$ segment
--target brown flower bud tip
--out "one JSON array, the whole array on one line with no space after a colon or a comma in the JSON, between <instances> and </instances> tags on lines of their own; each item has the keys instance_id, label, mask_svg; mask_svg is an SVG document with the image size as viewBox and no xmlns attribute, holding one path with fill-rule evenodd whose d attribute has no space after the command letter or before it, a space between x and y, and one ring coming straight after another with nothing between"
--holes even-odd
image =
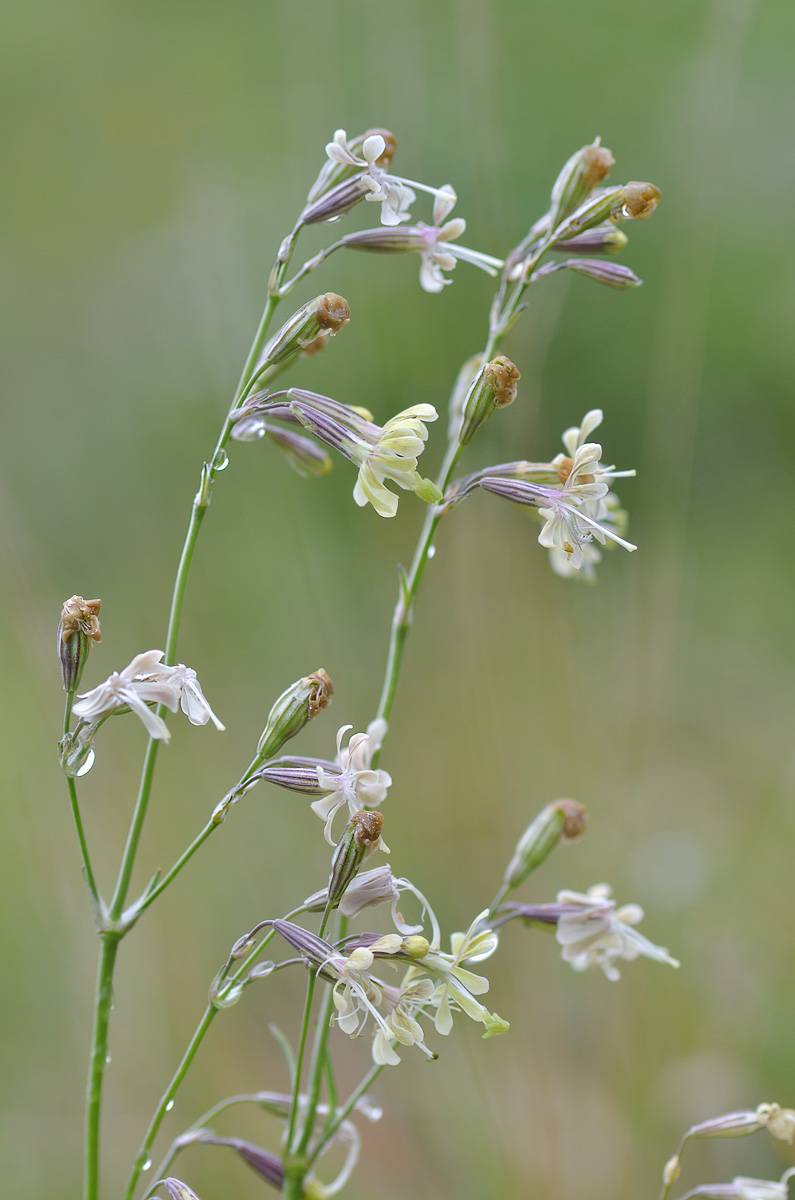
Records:
<instances>
[{"instance_id":1,"label":"brown flower bud tip","mask_svg":"<svg viewBox=\"0 0 795 1200\"><path fill-rule=\"evenodd\" d=\"M314 686L308 698L308 718L312 719L327 707L331 700L334 690L332 682L325 670L321 668L307 677L308 681L314 681Z\"/></svg>"},{"instance_id":2,"label":"brown flower bud tip","mask_svg":"<svg viewBox=\"0 0 795 1200\"><path fill-rule=\"evenodd\" d=\"M515 401L517 393L517 385L521 375L514 363L504 355L497 355L489 364L487 369L491 386L494 392L494 402L497 408L507 407Z\"/></svg>"},{"instance_id":3,"label":"brown flower bud tip","mask_svg":"<svg viewBox=\"0 0 795 1200\"><path fill-rule=\"evenodd\" d=\"M646 219L652 215L661 197L660 189L651 183L645 182L630 181L623 187L623 215L632 219Z\"/></svg>"},{"instance_id":4,"label":"brown flower bud tip","mask_svg":"<svg viewBox=\"0 0 795 1200\"><path fill-rule=\"evenodd\" d=\"M315 316L320 328L334 334L350 319L350 309L346 300L338 294L329 292L322 296L318 304Z\"/></svg>"},{"instance_id":5,"label":"brown flower bud tip","mask_svg":"<svg viewBox=\"0 0 795 1200\"><path fill-rule=\"evenodd\" d=\"M581 167L583 182L587 189L592 189L607 176L615 162L614 156L610 150L597 143L584 147L582 153Z\"/></svg>"},{"instance_id":6,"label":"brown flower bud tip","mask_svg":"<svg viewBox=\"0 0 795 1200\"><path fill-rule=\"evenodd\" d=\"M384 822L383 815L377 811L360 810L351 819L355 827L355 839L359 846L367 849L375 847L379 841Z\"/></svg>"},{"instance_id":7,"label":"brown flower bud tip","mask_svg":"<svg viewBox=\"0 0 795 1200\"><path fill-rule=\"evenodd\" d=\"M585 806L570 799L561 799L554 802L554 807L563 814L564 820L562 835L565 839L572 840L582 835L586 827L587 811Z\"/></svg>"},{"instance_id":8,"label":"brown flower bud tip","mask_svg":"<svg viewBox=\"0 0 795 1200\"><path fill-rule=\"evenodd\" d=\"M95 642L101 642L101 629L98 615L101 607L101 599L85 600L82 596L74 595L65 602L62 608L60 623L60 640L65 643L75 632L81 632Z\"/></svg>"}]
</instances>

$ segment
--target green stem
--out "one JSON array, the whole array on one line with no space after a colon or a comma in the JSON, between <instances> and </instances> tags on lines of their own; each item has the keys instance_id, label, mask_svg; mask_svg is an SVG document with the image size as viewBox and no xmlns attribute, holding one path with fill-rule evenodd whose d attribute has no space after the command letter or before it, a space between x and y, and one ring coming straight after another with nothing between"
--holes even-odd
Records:
<instances>
[{"instance_id":1,"label":"green stem","mask_svg":"<svg viewBox=\"0 0 795 1200\"><path fill-rule=\"evenodd\" d=\"M151 1163L150 1151L163 1119L171 1106L177 1091L194 1058L199 1046L219 1009L211 1004L207 1008L166 1091L163 1095L153 1116L135 1160L125 1195L125 1200L131 1200L140 1175Z\"/></svg>"},{"instance_id":2,"label":"green stem","mask_svg":"<svg viewBox=\"0 0 795 1200\"><path fill-rule=\"evenodd\" d=\"M166 640L165 661L172 664L175 654L187 580L198 535L209 500L210 490L232 429L232 413L239 406L261 351L271 317L279 301L272 293L268 298L236 391L234 400L223 426L205 478L195 499L174 585ZM111 1004L113 973L120 934L110 935L106 932L99 964L86 1111L86 1153L85 1200L97 1200L99 1168L99 1120L103 1079L107 1056L108 1028ZM137 798L108 915L111 921L118 922L124 907L150 796L159 745L159 740L149 738ZM204 1032L204 1028L196 1043L192 1042L183 1062L186 1071ZM134 1189L141 1167L137 1161L129 1193ZM156 711L163 717L165 710L161 704Z\"/></svg>"},{"instance_id":3,"label":"green stem","mask_svg":"<svg viewBox=\"0 0 795 1200\"><path fill-rule=\"evenodd\" d=\"M103 911L103 903L98 890L91 862L87 841L80 811L76 785L73 777L67 775L67 785L69 792L72 811L81 851L85 878L88 886L95 914L99 916ZM69 729L74 692L68 692L66 696L63 729L64 737L69 733Z\"/></svg>"},{"instance_id":4,"label":"green stem","mask_svg":"<svg viewBox=\"0 0 795 1200\"><path fill-rule=\"evenodd\" d=\"M274 936L274 932L270 930L240 964L234 974L229 977L217 1004L210 1004L195 1031L179 1065L151 1120L144 1139L139 1149L125 1194L125 1200L131 1200L144 1163L148 1160L152 1146L162 1123L193 1059L216 1014L223 1006L224 996L242 980L257 957Z\"/></svg>"},{"instance_id":5,"label":"green stem","mask_svg":"<svg viewBox=\"0 0 795 1200\"><path fill-rule=\"evenodd\" d=\"M343 1107L339 1109L325 1127L321 1139L311 1155L308 1165L311 1167L321 1154L323 1150L343 1122L349 1115L355 1106L384 1068L382 1064L374 1064L370 1070L350 1096Z\"/></svg>"},{"instance_id":6,"label":"green stem","mask_svg":"<svg viewBox=\"0 0 795 1200\"><path fill-rule=\"evenodd\" d=\"M393 616L385 675L377 713L378 718L388 719L393 705L400 669L404 644L412 622L414 604L429 556L435 532L442 515L435 506L429 505L409 572L400 585L400 594ZM443 494L446 489L462 448L455 437L448 444L444 460L436 484Z\"/></svg>"},{"instance_id":7,"label":"green stem","mask_svg":"<svg viewBox=\"0 0 795 1200\"><path fill-rule=\"evenodd\" d=\"M316 979L316 975L310 971L308 979L304 1010L299 1040L292 1103L285 1144L291 1155L294 1140L299 1109L302 1070L308 1037ZM286 1169L285 1185L287 1181L287 1169Z\"/></svg>"},{"instance_id":8,"label":"green stem","mask_svg":"<svg viewBox=\"0 0 795 1200\"><path fill-rule=\"evenodd\" d=\"M221 825L210 820L167 873L152 890L147 893L124 914L125 918L137 919L175 878L203 843Z\"/></svg>"},{"instance_id":9,"label":"green stem","mask_svg":"<svg viewBox=\"0 0 795 1200\"><path fill-rule=\"evenodd\" d=\"M333 985L327 982L316 1028L309 1074L310 1080L303 1131L295 1151L297 1157L302 1160L306 1154L314 1128L321 1087L326 1065L328 1040L334 1008L333 999ZM337 940L344 938L347 928L347 919L340 915ZM297 1077L295 1094L298 1095L300 1084L300 1069Z\"/></svg>"},{"instance_id":10,"label":"green stem","mask_svg":"<svg viewBox=\"0 0 795 1200\"><path fill-rule=\"evenodd\" d=\"M95 998L93 1035L86 1094L84 1200L97 1200L99 1192L99 1144L101 1105L103 1077L108 1053L108 1028L113 1002L112 976L119 940L118 935L106 932L102 937L101 951L98 967Z\"/></svg>"}]
</instances>

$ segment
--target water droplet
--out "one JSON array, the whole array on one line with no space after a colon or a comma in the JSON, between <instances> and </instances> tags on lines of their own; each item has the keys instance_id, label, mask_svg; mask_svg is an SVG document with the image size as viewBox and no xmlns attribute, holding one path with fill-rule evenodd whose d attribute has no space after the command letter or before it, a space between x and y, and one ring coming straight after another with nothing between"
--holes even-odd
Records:
<instances>
[{"instance_id":1,"label":"water droplet","mask_svg":"<svg viewBox=\"0 0 795 1200\"><path fill-rule=\"evenodd\" d=\"M174 1106L174 1099L170 1099L165 1107L165 1111L168 1112L172 1110Z\"/></svg>"},{"instance_id":2,"label":"water droplet","mask_svg":"<svg viewBox=\"0 0 795 1200\"><path fill-rule=\"evenodd\" d=\"M92 747L88 754L85 762L76 773L77 777L85 776L91 769L95 760L95 753Z\"/></svg>"},{"instance_id":3,"label":"water droplet","mask_svg":"<svg viewBox=\"0 0 795 1200\"><path fill-rule=\"evenodd\" d=\"M151 1170L152 1162L151 1158L147 1158L145 1162L142 1165L141 1170L146 1171Z\"/></svg>"},{"instance_id":4,"label":"water droplet","mask_svg":"<svg viewBox=\"0 0 795 1200\"><path fill-rule=\"evenodd\" d=\"M217 472L223 471L228 465L229 460L225 451L221 451L215 458L213 462L213 469Z\"/></svg>"},{"instance_id":5,"label":"water droplet","mask_svg":"<svg viewBox=\"0 0 795 1200\"><path fill-rule=\"evenodd\" d=\"M427 554L427 559L431 559L435 556L436 550L435 545L431 544L428 549Z\"/></svg>"},{"instance_id":6,"label":"water droplet","mask_svg":"<svg viewBox=\"0 0 795 1200\"><path fill-rule=\"evenodd\" d=\"M105 1064L108 1065L111 1063L111 1054L107 1053L105 1060Z\"/></svg>"}]
</instances>

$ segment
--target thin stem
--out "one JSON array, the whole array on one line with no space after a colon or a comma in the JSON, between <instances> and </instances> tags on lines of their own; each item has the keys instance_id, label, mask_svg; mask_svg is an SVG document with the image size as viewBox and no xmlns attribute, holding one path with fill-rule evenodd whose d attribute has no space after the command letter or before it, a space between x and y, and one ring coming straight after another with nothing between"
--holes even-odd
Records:
<instances>
[{"instance_id":1,"label":"thin stem","mask_svg":"<svg viewBox=\"0 0 795 1200\"><path fill-rule=\"evenodd\" d=\"M106 932L103 936L97 974L94 1013L94 1023L86 1093L85 1142L84 1200L97 1200L99 1192L99 1148L102 1084L108 1052L108 1028L113 1002L112 976L119 940L117 935Z\"/></svg>"},{"instance_id":2,"label":"thin stem","mask_svg":"<svg viewBox=\"0 0 795 1200\"><path fill-rule=\"evenodd\" d=\"M179 1065L151 1120L144 1139L139 1149L125 1194L125 1200L131 1200L144 1163L148 1160L152 1146L162 1123L193 1059L217 1012L221 1010L224 998L234 986L242 980L257 957L275 934L273 930L269 930L262 940L242 961L236 971L227 980L219 999L219 1003L209 1005L195 1031Z\"/></svg>"},{"instance_id":3,"label":"thin stem","mask_svg":"<svg viewBox=\"0 0 795 1200\"><path fill-rule=\"evenodd\" d=\"M410 570L400 585L401 591L393 616L385 675L377 713L378 718L388 719L393 705L400 669L404 644L412 622L414 604L428 559L436 529L443 514L434 506L429 506L419 538ZM437 486L444 493L462 448L455 435L450 441L437 480Z\"/></svg>"},{"instance_id":4,"label":"thin stem","mask_svg":"<svg viewBox=\"0 0 795 1200\"><path fill-rule=\"evenodd\" d=\"M95 914L100 915L103 911L103 903L96 883L79 805L76 784L73 776L67 776L67 783L74 820L80 846L83 863L84 874L89 890ZM72 706L74 698L74 692L70 691L66 693L63 729L64 737L68 734L69 730Z\"/></svg>"},{"instance_id":5,"label":"thin stem","mask_svg":"<svg viewBox=\"0 0 795 1200\"><path fill-rule=\"evenodd\" d=\"M295 1152L299 1159L306 1155L308 1147L314 1127L322 1082L326 1067L328 1039L334 1007L333 985L327 982L316 1027L309 1075L310 1079L303 1132ZM338 941L346 935L348 921L344 916L340 916L337 937ZM296 1085L297 1095L300 1083L300 1069ZM319 933L322 937L325 917Z\"/></svg>"},{"instance_id":6,"label":"thin stem","mask_svg":"<svg viewBox=\"0 0 795 1200\"><path fill-rule=\"evenodd\" d=\"M86 838L79 808L76 786L73 778L68 777L67 782L75 825L80 845L86 882L88 886L95 913L100 914L103 909L103 903L98 890L92 867Z\"/></svg>"},{"instance_id":7,"label":"thin stem","mask_svg":"<svg viewBox=\"0 0 795 1200\"><path fill-rule=\"evenodd\" d=\"M301 1078L311 1018L312 1005L317 976L311 970L308 976L307 990L297 1053L295 1079L292 1102L285 1144L291 1154L295 1135L299 1109Z\"/></svg>"},{"instance_id":8,"label":"thin stem","mask_svg":"<svg viewBox=\"0 0 795 1200\"><path fill-rule=\"evenodd\" d=\"M199 1047L216 1014L219 1010L215 1005L209 1004L166 1091L163 1095L153 1116L135 1160L125 1195L125 1200L132 1200L136 1185L142 1172L151 1162L150 1151L163 1119L171 1106L177 1091L192 1062Z\"/></svg>"},{"instance_id":9,"label":"thin stem","mask_svg":"<svg viewBox=\"0 0 795 1200\"><path fill-rule=\"evenodd\" d=\"M176 877L203 843L221 825L210 820L191 843L172 867L151 891L147 893L125 913L125 919L128 915L136 920Z\"/></svg>"},{"instance_id":10,"label":"thin stem","mask_svg":"<svg viewBox=\"0 0 795 1200\"><path fill-rule=\"evenodd\" d=\"M374 1064L370 1070L350 1096L343 1107L337 1110L333 1119L329 1121L317 1146L313 1151L308 1164L310 1167L318 1158L327 1144L383 1069L383 1064Z\"/></svg>"}]
</instances>

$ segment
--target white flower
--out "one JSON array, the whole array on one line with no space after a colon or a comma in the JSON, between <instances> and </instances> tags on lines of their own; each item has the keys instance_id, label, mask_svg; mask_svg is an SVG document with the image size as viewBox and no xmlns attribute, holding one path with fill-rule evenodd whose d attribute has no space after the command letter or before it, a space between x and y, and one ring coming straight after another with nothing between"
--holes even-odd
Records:
<instances>
[{"instance_id":1,"label":"white flower","mask_svg":"<svg viewBox=\"0 0 795 1200\"><path fill-rule=\"evenodd\" d=\"M498 943L497 934L481 925L487 911L477 916L465 933L456 933L451 936L451 955L433 948L421 961L418 968L439 981L432 998L436 1011L434 1022L438 1033L446 1036L452 1031L454 1010L461 1010L472 1019L484 1024L486 1031L483 1036L488 1037L506 1031L510 1025L495 1013L491 1013L474 997L489 991L489 980L465 968L462 963L481 961L493 953Z\"/></svg>"},{"instance_id":2,"label":"white flower","mask_svg":"<svg viewBox=\"0 0 795 1200\"><path fill-rule=\"evenodd\" d=\"M616 981L621 975L615 965L617 959L633 960L641 954L678 968L679 963L671 957L666 949L656 946L633 928L643 917L643 910L638 905L630 904L616 910L615 901L611 899L611 890L605 883L590 887L587 894L568 891L558 892L557 902L568 909L559 916L556 932L556 939L562 947L562 956L576 971L583 971L593 966L600 966L609 980Z\"/></svg>"},{"instance_id":3,"label":"white flower","mask_svg":"<svg viewBox=\"0 0 795 1200\"><path fill-rule=\"evenodd\" d=\"M602 447L587 440L603 419L602 409L594 409L586 413L581 426L568 428L561 437L569 455L558 454L553 462L563 483L558 506L553 503L539 510L547 520L538 541L549 549L552 569L561 576L575 575L582 569L586 578L593 578L595 564L601 560L601 554L591 542L594 538L603 545L608 538L631 551L637 547L619 537L618 529L623 514L618 501L606 481L635 474L634 470L617 472L615 468L601 464ZM577 513L573 514L565 505L566 500L577 504Z\"/></svg>"},{"instance_id":4,"label":"white flower","mask_svg":"<svg viewBox=\"0 0 795 1200\"><path fill-rule=\"evenodd\" d=\"M372 1053L374 1062L380 1065L396 1065L401 1061L391 1042L396 1041L403 1046L417 1046L429 1058L435 1057L424 1043L424 1031L416 1018L430 1002L436 987L434 981L428 977L416 978L414 969L410 967L400 988L384 985L382 989L381 1010L385 1014L384 1023L379 1023L373 1041Z\"/></svg>"},{"instance_id":5,"label":"white flower","mask_svg":"<svg viewBox=\"0 0 795 1200\"><path fill-rule=\"evenodd\" d=\"M344 724L337 733L337 762L341 771L330 772L320 765L316 768L319 785L327 790L328 794L312 802L310 807L325 822L324 835L329 844L336 845L332 835L332 826L336 813L347 804L350 816L364 808L378 807L385 799L392 780L387 771L371 769L372 758L380 746L386 731L386 722L380 718L369 725L366 733L353 734L346 747L341 746L344 736L353 726Z\"/></svg>"},{"instance_id":6,"label":"white flower","mask_svg":"<svg viewBox=\"0 0 795 1200\"><path fill-rule=\"evenodd\" d=\"M463 246L449 244L464 234L467 225L463 218L446 219L456 202L456 194L448 184L435 198L433 213L433 225L429 226L421 223L416 227L422 238L421 252L420 283L424 290L430 293L437 293L453 281L445 278L443 272L454 270L458 258L478 267L494 277L505 263L501 260Z\"/></svg>"},{"instance_id":7,"label":"white flower","mask_svg":"<svg viewBox=\"0 0 795 1200\"><path fill-rule=\"evenodd\" d=\"M399 499L384 485L388 479L403 489L415 492L427 502L434 502L442 497L432 481L418 476L417 459L424 448L428 433L425 422L435 421L439 416L433 406L426 404L417 404L391 418L383 427L372 444L357 438L350 446L350 457L360 468L353 494L355 502L361 507L370 502L378 514L385 517L395 516Z\"/></svg>"},{"instance_id":8,"label":"white flower","mask_svg":"<svg viewBox=\"0 0 795 1200\"><path fill-rule=\"evenodd\" d=\"M441 492L430 479L423 479L417 472L417 459L424 449L428 434L426 424L439 418L436 410L429 404L414 405L393 417L382 427L375 424L366 410L342 404L318 394L292 389L286 394L291 398L290 411L317 438L341 452L360 469L353 494L359 507L371 502L379 516L392 517L397 511L398 499L384 484L389 479L405 490L413 491L428 504L441 500Z\"/></svg>"},{"instance_id":9,"label":"white flower","mask_svg":"<svg viewBox=\"0 0 795 1200\"><path fill-rule=\"evenodd\" d=\"M327 144L326 153L330 160L345 165L357 166L365 170L360 182L366 191L365 200L381 203L381 221L383 225L394 226L410 219L410 206L416 199L416 195L407 182L388 173L377 161L384 153L386 146L385 139L379 134L372 134L363 141L361 158L357 156L349 149L345 130L336 130L333 141Z\"/></svg>"},{"instance_id":10,"label":"white flower","mask_svg":"<svg viewBox=\"0 0 795 1200\"><path fill-rule=\"evenodd\" d=\"M183 664L172 666L162 664L155 670L140 676L147 681L168 683L179 690L182 711L193 725L204 725L210 719L218 730L226 729L211 708L204 695L195 671Z\"/></svg>"},{"instance_id":11,"label":"white flower","mask_svg":"<svg viewBox=\"0 0 795 1200\"><path fill-rule=\"evenodd\" d=\"M172 712L176 712L180 699L180 686L170 681L151 681L148 677L163 657L164 651L152 650L138 655L120 672L113 672L106 681L90 691L80 695L72 710L77 717L90 722L96 722L117 709L126 706L139 717L151 737L169 742L170 734L165 722L148 705L153 702L166 705Z\"/></svg>"}]
</instances>

